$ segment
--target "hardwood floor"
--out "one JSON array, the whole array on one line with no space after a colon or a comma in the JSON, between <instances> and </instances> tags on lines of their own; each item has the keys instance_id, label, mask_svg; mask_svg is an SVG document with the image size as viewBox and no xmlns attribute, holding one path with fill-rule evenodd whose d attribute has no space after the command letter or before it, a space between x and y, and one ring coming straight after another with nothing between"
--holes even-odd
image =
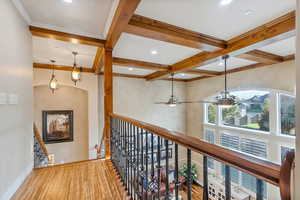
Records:
<instances>
[{"instance_id":1,"label":"hardwood floor","mask_svg":"<svg viewBox=\"0 0 300 200\"><path fill-rule=\"evenodd\" d=\"M40 169L35 169L29 176L13 197L12 200L121 200L126 199L125 191L113 168L111 161L99 160L95 160L93 161L88 161L57 166Z\"/></svg>"}]
</instances>

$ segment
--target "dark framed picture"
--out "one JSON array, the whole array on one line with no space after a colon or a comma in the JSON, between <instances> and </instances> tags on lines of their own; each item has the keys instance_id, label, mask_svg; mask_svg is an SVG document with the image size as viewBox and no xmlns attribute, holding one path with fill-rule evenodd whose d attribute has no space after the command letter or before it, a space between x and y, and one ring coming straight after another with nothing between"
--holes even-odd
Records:
<instances>
[{"instance_id":1,"label":"dark framed picture","mask_svg":"<svg viewBox=\"0 0 300 200\"><path fill-rule=\"evenodd\" d=\"M42 112L43 122L42 124L43 128L43 140L46 144L53 143L69 142L73 141L73 111L71 110L61 110L59 111L53 110L49 111L44 111Z\"/></svg>"}]
</instances>

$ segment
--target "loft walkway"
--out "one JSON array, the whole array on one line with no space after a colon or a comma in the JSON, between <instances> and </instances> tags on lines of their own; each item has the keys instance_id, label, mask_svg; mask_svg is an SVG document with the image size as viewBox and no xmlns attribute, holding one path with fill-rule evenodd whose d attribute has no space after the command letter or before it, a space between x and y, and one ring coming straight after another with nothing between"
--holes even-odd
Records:
<instances>
[{"instance_id":1,"label":"loft walkway","mask_svg":"<svg viewBox=\"0 0 300 200\"><path fill-rule=\"evenodd\" d=\"M107 160L94 160L92 161L86 161L38 169L33 170L33 171L26 180L13 197L12 200L113 200L121 200L126 199L125 191L112 165L111 161Z\"/></svg>"}]
</instances>

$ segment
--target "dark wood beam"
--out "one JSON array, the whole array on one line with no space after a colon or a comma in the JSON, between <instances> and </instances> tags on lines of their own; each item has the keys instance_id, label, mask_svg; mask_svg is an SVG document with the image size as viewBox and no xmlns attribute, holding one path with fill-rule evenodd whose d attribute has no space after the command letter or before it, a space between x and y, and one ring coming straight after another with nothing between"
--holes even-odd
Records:
<instances>
[{"instance_id":1,"label":"dark wood beam","mask_svg":"<svg viewBox=\"0 0 300 200\"><path fill-rule=\"evenodd\" d=\"M77 44L81 44L99 47L103 47L105 43L105 40L102 40L94 38L84 36L73 34L58 31L42 28L33 26L29 26L29 29L32 34L32 35L40 37L48 38L62 41L69 42Z\"/></svg>"},{"instance_id":2,"label":"dark wood beam","mask_svg":"<svg viewBox=\"0 0 300 200\"><path fill-rule=\"evenodd\" d=\"M228 43L227 48L219 50L212 52L202 52L184 60L174 64L168 72L156 72L149 77L148 76L148 80L155 80L160 79L172 73L186 70L201 66L204 63L212 59L215 59L223 55L229 54L233 56L236 56L272 43L291 37L295 35L295 12L291 12L270 22L265 24L235 38L231 39Z\"/></svg>"},{"instance_id":3,"label":"dark wood beam","mask_svg":"<svg viewBox=\"0 0 300 200\"><path fill-rule=\"evenodd\" d=\"M95 73L99 73L104 65L104 59L105 49L103 48L98 48L94 59L93 65L93 69Z\"/></svg>"},{"instance_id":4,"label":"dark wood beam","mask_svg":"<svg viewBox=\"0 0 300 200\"><path fill-rule=\"evenodd\" d=\"M284 61L296 60L295 59L295 54L291 54L293 55L289 55L284 57Z\"/></svg>"},{"instance_id":5,"label":"dark wood beam","mask_svg":"<svg viewBox=\"0 0 300 200\"><path fill-rule=\"evenodd\" d=\"M73 67L71 66L56 65L48 64L37 63L33 63L33 68L45 69L49 69L52 70L52 69L65 71L72 71L73 69ZM82 68L82 72L93 73L94 73L94 70L92 68L88 68L84 67Z\"/></svg>"},{"instance_id":6,"label":"dark wood beam","mask_svg":"<svg viewBox=\"0 0 300 200\"><path fill-rule=\"evenodd\" d=\"M184 46L203 50L208 51L213 51L225 48L227 44L226 41L222 40L203 34L192 31L179 27L156 20L142 16L138 15L133 15L129 22L127 28L126 26L125 32L136 35L153 39L171 43Z\"/></svg>"},{"instance_id":7,"label":"dark wood beam","mask_svg":"<svg viewBox=\"0 0 300 200\"><path fill-rule=\"evenodd\" d=\"M260 63L269 64L274 64L279 63L284 61L284 57L270 53L258 50L254 50L247 52L236 57L240 58L253 61Z\"/></svg>"},{"instance_id":8,"label":"dark wood beam","mask_svg":"<svg viewBox=\"0 0 300 200\"><path fill-rule=\"evenodd\" d=\"M194 70L188 70L183 73L185 73L197 75L206 76L211 76L209 77L220 75L220 72L207 70L196 69Z\"/></svg>"},{"instance_id":9,"label":"dark wood beam","mask_svg":"<svg viewBox=\"0 0 300 200\"><path fill-rule=\"evenodd\" d=\"M106 48L113 49L120 37L122 32L126 29L127 25L134 13L141 0L120 0L114 16L110 27L108 33L107 37Z\"/></svg>"}]
</instances>

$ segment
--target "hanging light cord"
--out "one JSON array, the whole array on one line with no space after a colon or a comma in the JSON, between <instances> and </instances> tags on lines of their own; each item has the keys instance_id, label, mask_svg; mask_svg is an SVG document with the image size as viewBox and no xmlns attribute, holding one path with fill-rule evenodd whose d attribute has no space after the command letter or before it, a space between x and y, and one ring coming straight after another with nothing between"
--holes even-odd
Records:
<instances>
[{"instance_id":1,"label":"hanging light cord","mask_svg":"<svg viewBox=\"0 0 300 200\"><path fill-rule=\"evenodd\" d=\"M172 73L172 75L170 76L172 76L171 80L172 92L171 96L174 97L174 73Z\"/></svg>"},{"instance_id":2,"label":"hanging light cord","mask_svg":"<svg viewBox=\"0 0 300 200\"><path fill-rule=\"evenodd\" d=\"M225 68L224 73L225 71L225 77L224 75L225 79L225 98L227 98L227 61L228 55L227 55L222 58L224 58Z\"/></svg>"}]
</instances>

